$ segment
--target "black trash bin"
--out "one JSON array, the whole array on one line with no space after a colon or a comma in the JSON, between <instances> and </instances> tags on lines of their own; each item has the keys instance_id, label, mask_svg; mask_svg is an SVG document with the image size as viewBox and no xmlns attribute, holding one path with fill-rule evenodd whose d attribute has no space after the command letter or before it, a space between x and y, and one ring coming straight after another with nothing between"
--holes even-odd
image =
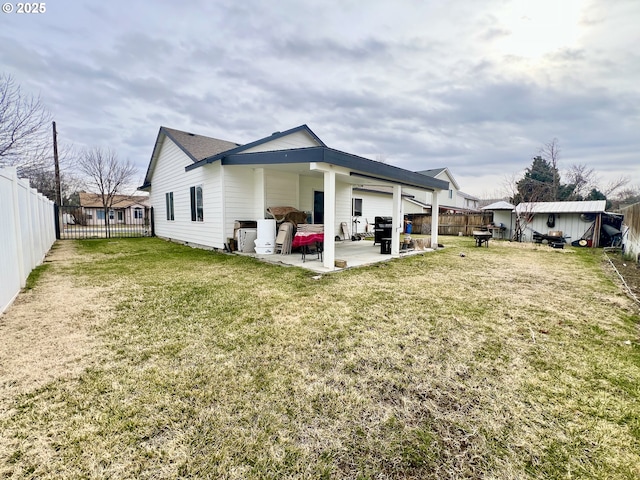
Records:
<instances>
[{"instance_id":1,"label":"black trash bin","mask_svg":"<svg viewBox=\"0 0 640 480\"><path fill-rule=\"evenodd\" d=\"M391 254L391 243L392 239L390 238L381 238L381 242L380 254Z\"/></svg>"}]
</instances>

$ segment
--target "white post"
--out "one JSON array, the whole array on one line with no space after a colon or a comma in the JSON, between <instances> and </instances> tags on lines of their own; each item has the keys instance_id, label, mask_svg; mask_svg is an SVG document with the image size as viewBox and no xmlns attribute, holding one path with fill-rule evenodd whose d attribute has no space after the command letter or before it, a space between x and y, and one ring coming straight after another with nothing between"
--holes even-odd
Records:
<instances>
[{"instance_id":1,"label":"white post","mask_svg":"<svg viewBox=\"0 0 640 480\"><path fill-rule=\"evenodd\" d=\"M431 245L433 249L438 249L438 239L439 217L439 208L438 197L439 191L432 191L432 205L431 234Z\"/></svg>"},{"instance_id":2,"label":"white post","mask_svg":"<svg viewBox=\"0 0 640 480\"><path fill-rule=\"evenodd\" d=\"M266 204L265 185L265 173L264 168L256 168L254 171L254 192L255 218L258 219L262 219L264 218L267 206Z\"/></svg>"},{"instance_id":3,"label":"white post","mask_svg":"<svg viewBox=\"0 0 640 480\"><path fill-rule=\"evenodd\" d=\"M335 199L336 193L336 184L335 171L329 170L324 172L324 242L323 263L324 267L330 270L334 270L335 266L335 229L336 203Z\"/></svg>"},{"instance_id":4,"label":"white post","mask_svg":"<svg viewBox=\"0 0 640 480\"><path fill-rule=\"evenodd\" d=\"M392 257L399 257L400 251L400 235L404 228L404 224L402 212L402 187L397 184L393 186L392 226L393 225L392 231L391 252Z\"/></svg>"}]
</instances>

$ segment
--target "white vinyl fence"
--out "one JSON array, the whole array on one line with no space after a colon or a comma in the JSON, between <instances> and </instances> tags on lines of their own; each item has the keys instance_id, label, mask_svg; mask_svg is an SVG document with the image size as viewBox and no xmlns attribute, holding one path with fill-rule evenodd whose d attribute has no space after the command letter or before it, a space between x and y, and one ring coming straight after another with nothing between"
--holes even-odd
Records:
<instances>
[{"instance_id":1,"label":"white vinyl fence","mask_svg":"<svg viewBox=\"0 0 640 480\"><path fill-rule=\"evenodd\" d=\"M54 203L30 187L28 180L19 179L15 167L0 167L0 314L5 311L25 285L26 280L32 270L41 263L56 239Z\"/></svg>"}]
</instances>

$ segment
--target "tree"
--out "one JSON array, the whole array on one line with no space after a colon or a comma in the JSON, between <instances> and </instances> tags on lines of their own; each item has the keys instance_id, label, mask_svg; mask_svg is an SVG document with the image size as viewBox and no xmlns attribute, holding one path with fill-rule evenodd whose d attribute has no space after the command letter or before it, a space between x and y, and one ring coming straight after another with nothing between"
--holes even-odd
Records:
<instances>
[{"instance_id":1,"label":"tree","mask_svg":"<svg viewBox=\"0 0 640 480\"><path fill-rule=\"evenodd\" d=\"M573 189L571 195L565 199L568 200L573 200L580 201L587 195L591 189L596 188L597 181L595 177L595 172L593 168L589 168L583 164L572 164L565 173L565 177L567 180L569 185L573 185Z\"/></svg>"},{"instance_id":2,"label":"tree","mask_svg":"<svg viewBox=\"0 0 640 480\"><path fill-rule=\"evenodd\" d=\"M559 183L559 174L557 168L555 168L546 160L540 156L536 156L533 159L532 166L526 169L524 178L517 182L517 194L513 200L514 203L529 202L554 201L557 196L557 190L553 191Z\"/></svg>"},{"instance_id":3,"label":"tree","mask_svg":"<svg viewBox=\"0 0 640 480\"><path fill-rule=\"evenodd\" d=\"M123 162L118 159L116 153L109 149L94 148L83 150L77 161L78 170L86 176L89 184L94 187L96 192L101 198L102 205L105 213L105 224L108 238L110 236L109 215L109 211L112 207L116 195L121 194L124 189L128 187L133 178L136 173L136 169L128 160Z\"/></svg>"},{"instance_id":4,"label":"tree","mask_svg":"<svg viewBox=\"0 0 640 480\"><path fill-rule=\"evenodd\" d=\"M558 139L554 138L551 142L545 144L540 151L540 155L548 162L551 168L555 173L552 178L551 183L551 201L556 201L560 199L558 195L560 186L560 178L558 166L560 149L558 143Z\"/></svg>"},{"instance_id":5,"label":"tree","mask_svg":"<svg viewBox=\"0 0 640 480\"><path fill-rule=\"evenodd\" d=\"M51 140L49 136L49 127L52 117L42 104L39 97L35 97L23 94L20 87L16 85L12 77L7 75L0 75L0 165L16 166L20 168L22 176L28 176L33 169L39 169L45 164L47 152L50 150Z\"/></svg>"}]
</instances>

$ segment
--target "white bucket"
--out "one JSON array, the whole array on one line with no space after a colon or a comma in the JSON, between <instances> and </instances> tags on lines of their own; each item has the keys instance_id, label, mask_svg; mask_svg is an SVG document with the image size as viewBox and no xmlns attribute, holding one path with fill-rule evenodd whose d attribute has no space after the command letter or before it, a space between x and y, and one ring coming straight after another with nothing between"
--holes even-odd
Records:
<instances>
[{"instance_id":1,"label":"white bucket","mask_svg":"<svg viewBox=\"0 0 640 480\"><path fill-rule=\"evenodd\" d=\"M257 222L257 238L261 243L268 242L274 245L276 236L276 219L258 219Z\"/></svg>"}]
</instances>

